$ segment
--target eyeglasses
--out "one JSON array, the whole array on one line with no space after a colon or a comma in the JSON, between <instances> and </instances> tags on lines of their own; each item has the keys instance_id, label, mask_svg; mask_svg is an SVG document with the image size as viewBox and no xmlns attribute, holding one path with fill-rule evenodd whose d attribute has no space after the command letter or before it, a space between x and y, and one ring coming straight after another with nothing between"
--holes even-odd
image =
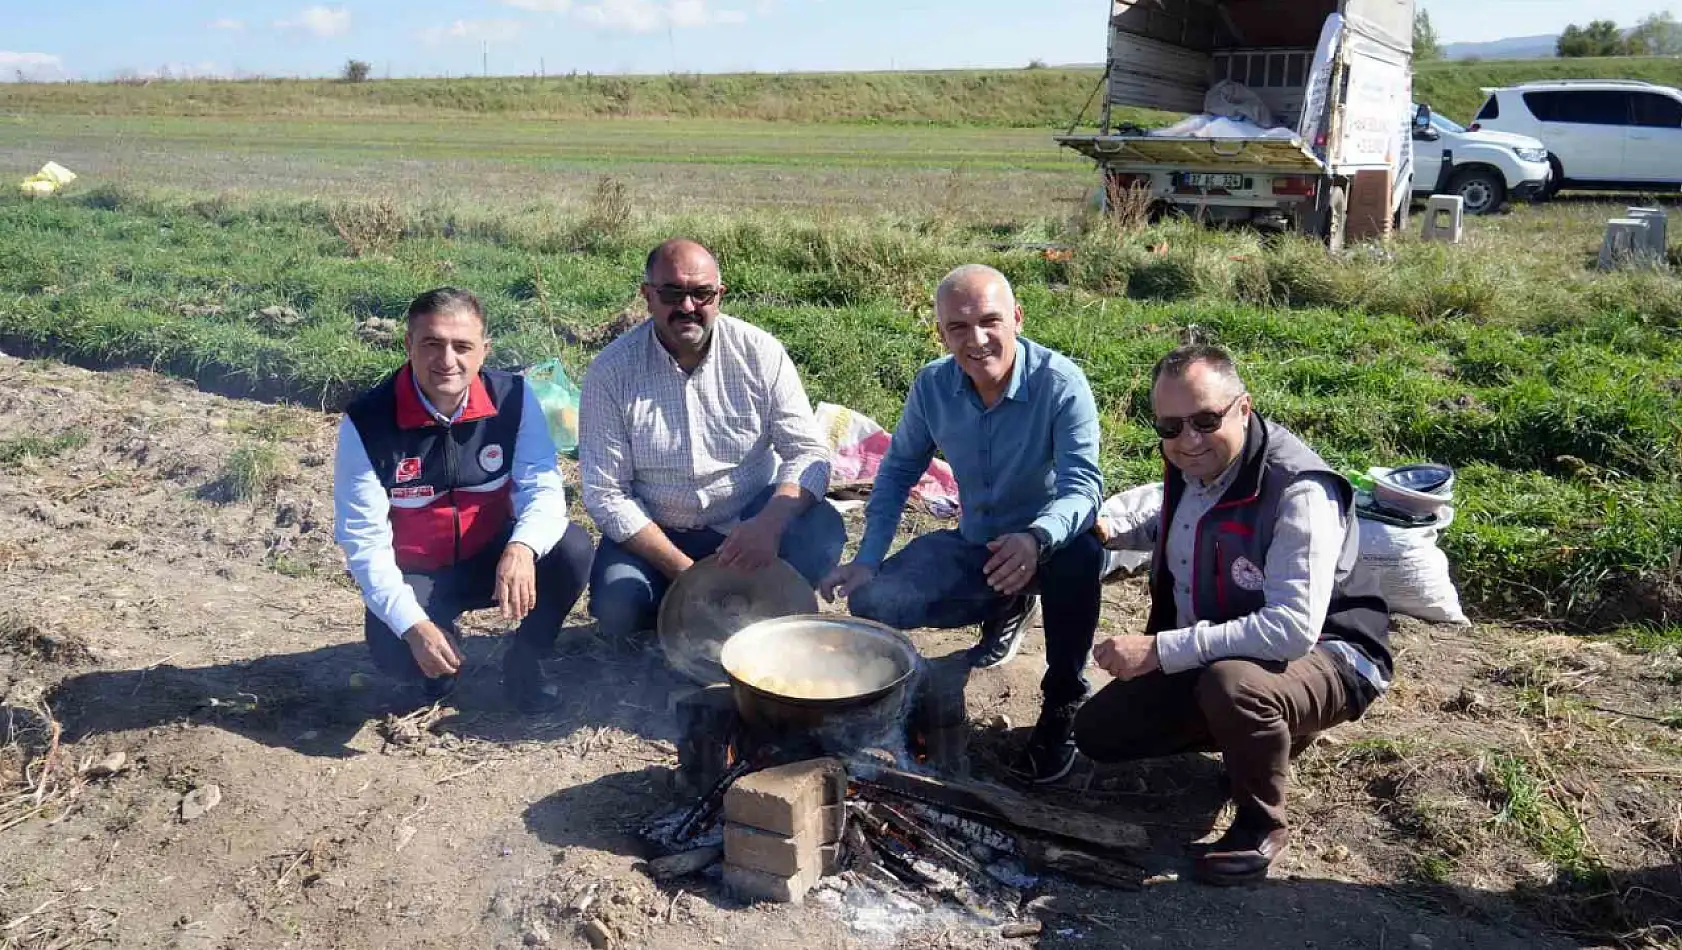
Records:
<instances>
[{"instance_id":1,"label":"eyeglasses","mask_svg":"<svg viewBox=\"0 0 1682 950\"><path fill-rule=\"evenodd\" d=\"M655 288L657 296L661 303L670 306L681 306L685 299L692 299L697 306L705 306L713 302L719 295L723 288L711 286L689 287L680 287L672 285L661 285Z\"/></svg>"},{"instance_id":2,"label":"eyeglasses","mask_svg":"<svg viewBox=\"0 0 1682 950\"><path fill-rule=\"evenodd\" d=\"M1219 429L1227 416L1237 404L1247 393L1240 393L1224 408L1218 411L1207 410L1195 413L1185 417L1154 418L1152 425L1158 435L1164 440L1172 440L1178 438L1183 432L1185 424L1189 422L1193 429L1202 434L1211 434Z\"/></svg>"}]
</instances>

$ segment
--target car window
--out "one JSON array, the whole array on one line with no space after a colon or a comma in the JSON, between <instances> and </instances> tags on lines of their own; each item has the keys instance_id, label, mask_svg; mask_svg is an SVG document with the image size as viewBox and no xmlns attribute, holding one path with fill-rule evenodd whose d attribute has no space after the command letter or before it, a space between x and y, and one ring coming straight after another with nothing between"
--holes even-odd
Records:
<instances>
[{"instance_id":1,"label":"car window","mask_svg":"<svg viewBox=\"0 0 1682 950\"><path fill-rule=\"evenodd\" d=\"M1477 115L1474 121L1484 121L1498 119L1500 116L1500 106L1498 96L1491 95L1486 101L1480 111Z\"/></svg>"},{"instance_id":2,"label":"car window","mask_svg":"<svg viewBox=\"0 0 1682 950\"><path fill-rule=\"evenodd\" d=\"M1620 126L1630 124L1630 108L1628 94L1616 91L1583 90L1579 91L1533 92L1524 94L1524 102L1539 121L1578 124Z\"/></svg>"},{"instance_id":3,"label":"car window","mask_svg":"<svg viewBox=\"0 0 1682 950\"><path fill-rule=\"evenodd\" d=\"M1666 128L1682 128L1682 101L1658 93L1637 93L1632 96L1634 111L1634 124L1640 126Z\"/></svg>"}]
</instances>

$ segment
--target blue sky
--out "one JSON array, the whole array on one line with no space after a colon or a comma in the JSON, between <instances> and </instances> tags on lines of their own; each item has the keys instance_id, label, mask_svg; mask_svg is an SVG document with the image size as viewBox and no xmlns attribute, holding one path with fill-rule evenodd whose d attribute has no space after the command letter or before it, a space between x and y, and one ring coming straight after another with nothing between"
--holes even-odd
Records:
<instances>
[{"instance_id":1,"label":"blue sky","mask_svg":"<svg viewBox=\"0 0 1682 950\"><path fill-rule=\"evenodd\" d=\"M495 0L344 0L324 3L217 0L68 0L0 0L0 77L100 79L127 74L329 75L351 57L371 61L377 76L478 74L486 50L491 73L682 72L905 69L965 66L1018 67L1038 58L1049 63L1098 62L1104 54L1103 19L1107 0ZM1585 19L1582 0L1424 0L1444 41L1466 41L1555 32L1571 21ZM1591 13L1629 25L1646 14L1675 6L1650 0L1596 0Z\"/></svg>"}]
</instances>

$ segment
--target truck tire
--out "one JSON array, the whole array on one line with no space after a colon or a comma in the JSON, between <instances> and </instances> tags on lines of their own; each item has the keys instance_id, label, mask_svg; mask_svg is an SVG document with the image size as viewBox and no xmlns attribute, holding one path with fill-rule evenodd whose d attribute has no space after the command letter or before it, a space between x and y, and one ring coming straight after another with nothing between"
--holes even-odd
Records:
<instances>
[{"instance_id":1,"label":"truck tire","mask_svg":"<svg viewBox=\"0 0 1682 950\"><path fill-rule=\"evenodd\" d=\"M1500 209L1506 202L1506 187L1501 175L1496 171L1487 167L1475 166L1455 173L1450 184L1449 192L1462 198L1464 214L1473 216L1490 214Z\"/></svg>"},{"instance_id":2,"label":"truck tire","mask_svg":"<svg viewBox=\"0 0 1682 950\"><path fill-rule=\"evenodd\" d=\"M1346 238L1347 218L1347 191L1342 185L1332 185L1328 193L1326 211L1324 216L1325 228L1323 236L1329 252L1333 254L1339 254L1344 250Z\"/></svg>"}]
</instances>

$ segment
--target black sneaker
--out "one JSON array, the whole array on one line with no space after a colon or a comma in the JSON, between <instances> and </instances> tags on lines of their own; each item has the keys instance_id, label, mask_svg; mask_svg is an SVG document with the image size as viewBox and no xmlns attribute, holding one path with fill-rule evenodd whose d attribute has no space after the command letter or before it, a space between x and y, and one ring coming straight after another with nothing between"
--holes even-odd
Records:
<instances>
[{"instance_id":1,"label":"black sneaker","mask_svg":"<svg viewBox=\"0 0 1682 950\"><path fill-rule=\"evenodd\" d=\"M1073 736L1073 727L1080 704L1076 702L1044 707L1042 712L1012 770L1022 780L1035 785L1054 783L1066 777L1071 771L1075 763L1077 751Z\"/></svg>"},{"instance_id":2,"label":"black sneaker","mask_svg":"<svg viewBox=\"0 0 1682 950\"><path fill-rule=\"evenodd\" d=\"M1019 595L1004 613L983 623L981 627L981 639L966 654L973 669L989 669L1003 665L1014 658L1029 627L1041 612L1039 595Z\"/></svg>"},{"instance_id":3,"label":"black sneaker","mask_svg":"<svg viewBox=\"0 0 1682 950\"><path fill-rule=\"evenodd\" d=\"M560 689L548 680L543 672L540 660L535 652L512 644L503 660L503 686L508 699L520 712L530 715L537 715L553 711L561 705Z\"/></svg>"}]
</instances>

